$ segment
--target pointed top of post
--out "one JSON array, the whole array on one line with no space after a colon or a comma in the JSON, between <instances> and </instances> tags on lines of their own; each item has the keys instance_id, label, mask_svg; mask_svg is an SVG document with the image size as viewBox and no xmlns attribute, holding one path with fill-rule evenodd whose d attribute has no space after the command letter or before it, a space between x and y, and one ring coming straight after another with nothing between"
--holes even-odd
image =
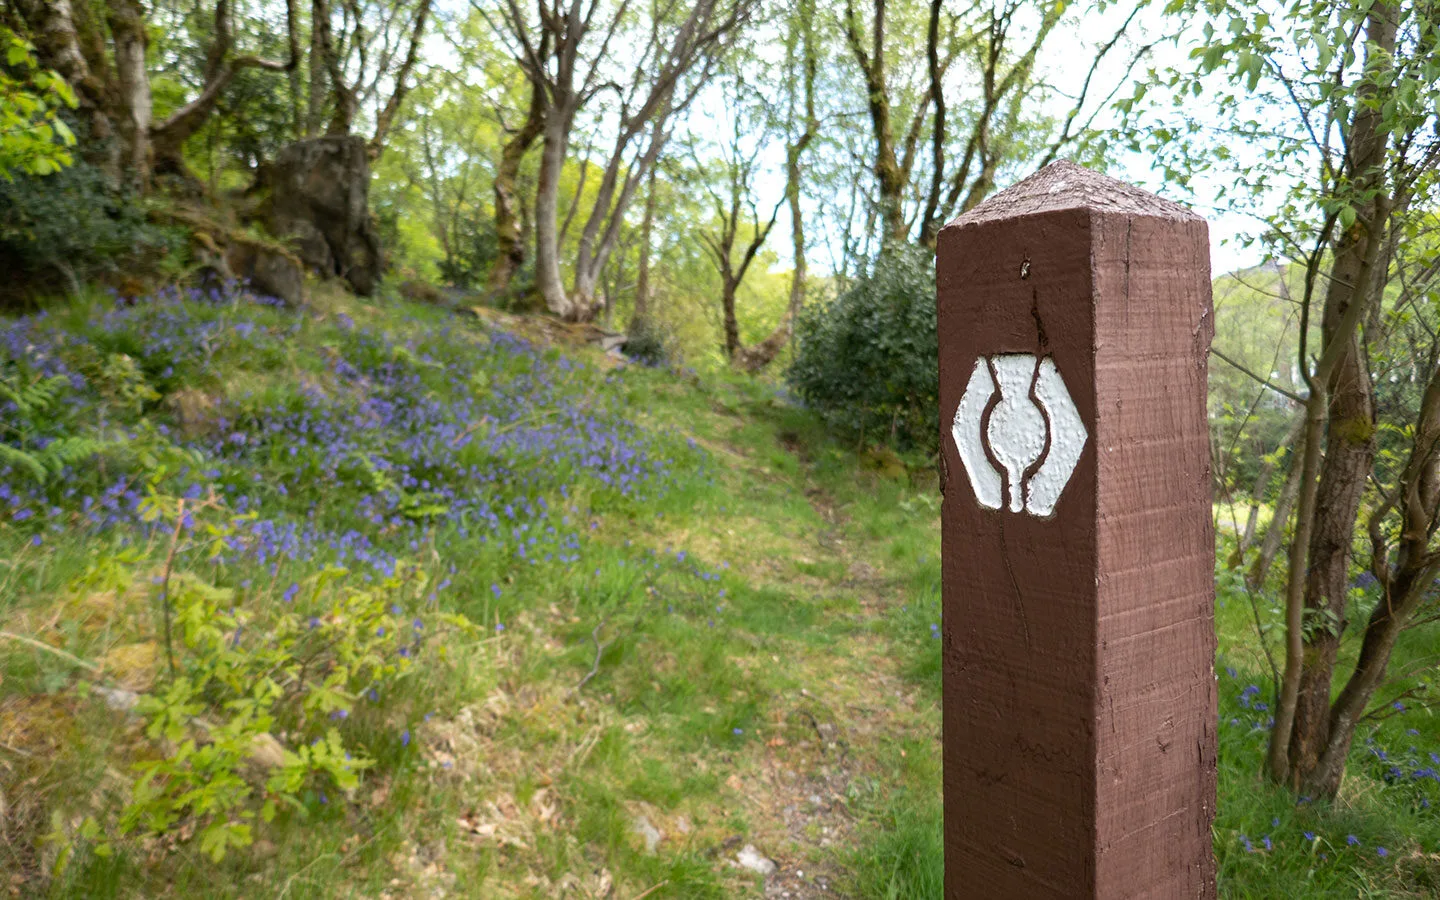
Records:
<instances>
[{"instance_id":1,"label":"pointed top of post","mask_svg":"<svg viewBox=\"0 0 1440 900\"><path fill-rule=\"evenodd\" d=\"M1096 172L1066 160L1051 162L1031 176L991 197L973 209L955 219L945 227L950 228L1069 209L1086 209L1102 212L1177 220L1200 218L1196 213L1181 205L1124 182Z\"/></svg>"}]
</instances>

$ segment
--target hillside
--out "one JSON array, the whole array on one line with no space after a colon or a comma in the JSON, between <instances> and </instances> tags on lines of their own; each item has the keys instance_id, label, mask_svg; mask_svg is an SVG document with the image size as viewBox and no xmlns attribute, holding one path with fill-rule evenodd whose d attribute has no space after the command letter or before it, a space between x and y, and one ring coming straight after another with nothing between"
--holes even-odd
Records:
<instances>
[{"instance_id":1,"label":"hillside","mask_svg":"<svg viewBox=\"0 0 1440 900\"><path fill-rule=\"evenodd\" d=\"M538 321L457 314L419 305L319 293L311 310L291 312L234 291L161 295L131 304L100 296L0 324L6 414L0 486L0 868L14 897L939 897L941 873L938 497L932 469L838 442L773 387L750 378L621 364L591 348L545 341ZM1432 818L1440 728L1424 711L1403 711L1368 728L1337 806L1295 805L1258 781L1266 713L1248 603L1228 575L1220 579L1222 784L1215 845L1227 894L1275 897L1301 881L1319 896L1430 896L1440 883L1440 828Z\"/></svg>"}]
</instances>

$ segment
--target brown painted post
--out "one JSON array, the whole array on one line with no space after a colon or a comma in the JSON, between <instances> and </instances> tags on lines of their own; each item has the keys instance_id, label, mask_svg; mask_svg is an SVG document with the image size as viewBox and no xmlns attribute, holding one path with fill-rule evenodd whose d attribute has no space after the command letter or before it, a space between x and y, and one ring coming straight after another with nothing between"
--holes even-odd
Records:
<instances>
[{"instance_id":1,"label":"brown painted post","mask_svg":"<svg viewBox=\"0 0 1440 900\"><path fill-rule=\"evenodd\" d=\"M1211 834L1216 784L1216 716L1213 545L1206 409L1207 355L1212 329L1207 223L1179 205L1069 163L1055 163L951 223L940 233L937 265L943 465L944 777L947 898L1213 898L1216 890Z\"/></svg>"}]
</instances>

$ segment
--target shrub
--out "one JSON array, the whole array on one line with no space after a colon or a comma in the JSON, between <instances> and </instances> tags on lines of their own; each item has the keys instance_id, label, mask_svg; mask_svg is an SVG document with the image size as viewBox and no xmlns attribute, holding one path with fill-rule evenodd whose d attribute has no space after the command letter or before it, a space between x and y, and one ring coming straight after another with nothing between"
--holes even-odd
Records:
<instances>
[{"instance_id":1,"label":"shrub","mask_svg":"<svg viewBox=\"0 0 1440 900\"><path fill-rule=\"evenodd\" d=\"M788 381L806 403L824 416L832 425L867 440L878 438L928 449L935 447L938 431L938 354L933 258L921 250L908 248L881 255L870 272L828 303L803 309L796 325L796 356L787 374Z\"/></svg>"},{"instance_id":2,"label":"shrub","mask_svg":"<svg viewBox=\"0 0 1440 900\"><path fill-rule=\"evenodd\" d=\"M77 295L83 281L153 269L161 258L178 255L185 245L181 231L150 224L137 198L117 189L101 169L80 161L73 166L46 176L20 175L10 182L0 181L0 270L24 273L40 290L62 290ZM45 285L37 282L59 276L59 284ZM15 278L9 288L16 289L24 279Z\"/></svg>"},{"instance_id":3,"label":"shrub","mask_svg":"<svg viewBox=\"0 0 1440 900\"><path fill-rule=\"evenodd\" d=\"M642 318L631 322L623 349L626 356L643 364L653 366L662 366L670 362L671 354L668 340L663 330L650 320Z\"/></svg>"}]
</instances>

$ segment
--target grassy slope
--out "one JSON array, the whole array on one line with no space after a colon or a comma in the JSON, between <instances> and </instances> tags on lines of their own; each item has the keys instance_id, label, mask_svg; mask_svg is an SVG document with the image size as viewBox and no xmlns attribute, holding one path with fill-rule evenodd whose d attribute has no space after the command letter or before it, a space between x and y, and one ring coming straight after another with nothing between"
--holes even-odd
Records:
<instances>
[{"instance_id":1,"label":"grassy slope","mask_svg":"<svg viewBox=\"0 0 1440 900\"><path fill-rule=\"evenodd\" d=\"M364 534L367 560L349 555L350 579L371 589L393 554L429 580L381 589L425 626L424 653L372 702L359 695L339 728L348 747L377 761L347 797L316 779L301 795L301 807L256 830L257 843L213 864L188 840L117 835L131 762L157 753L135 719L110 711L83 681L164 686L155 585L170 549L164 531L88 515L82 497L105 489L115 469L145 474L147 463L114 453L103 479L92 466L66 472L24 521L0 505L0 622L102 667L98 678L55 654L0 640L0 871L16 872L15 893L66 896L430 896L442 886L453 896L728 897L762 893L762 879L729 863L750 843L781 866L767 887L797 896L938 897L940 893L938 514L932 476L863 463L761 383L725 376L610 368L588 349L564 358L426 308L372 308L334 299L311 318L239 304L173 306L168 327L138 316L107 322L92 309L59 316L62 356L85 342L131 355L162 394L201 390L225 428L172 442L200 454L229 510L242 502L271 524L310 524L294 544L254 537L214 565L200 549L182 551L176 564L233 590L259 632L288 615L287 584L307 584L336 554L321 535ZM1222 589L1222 677L1222 792L1216 838L1224 891L1235 896L1331 896L1428 896L1436 889L1440 826L1421 800L1439 798L1433 780L1408 777L1440 743L1440 728L1417 712L1386 720L1375 744L1418 756L1391 784L1370 747L1359 747L1343 801L1334 809L1294 805L1257 781L1264 714L1244 686L1265 684L1243 597ZM284 454L291 434L266 434L267 423L321 408L378 416L302 444L302 464ZM394 514L414 499L353 463L356 452L422 474L441 513ZM99 374L85 382L77 421L129 420ZM139 551L122 559L137 576L127 590L92 590L82 573L120 557L122 541ZM332 725L313 715L292 715L274 730L296 745ZM108 858L75 832L88 814L115 840ZM623 490L606 453L647 453ZM181 497L194 476L170 467L159 486ZM177 414L162 400L146 416L178 430ZM200 351L154 334L193 335L211 327ZM479 632L445 627L442 612L463 614ZM398 415L394 407L433 401L426 415ZM662 834L648 853L640 819ZM236 647L258 653L264 642L247 633ZM49 878L64 848L74 848L60 877ZM411 439L443 431L438 447Z\"/></svg>"}]
</instances>

